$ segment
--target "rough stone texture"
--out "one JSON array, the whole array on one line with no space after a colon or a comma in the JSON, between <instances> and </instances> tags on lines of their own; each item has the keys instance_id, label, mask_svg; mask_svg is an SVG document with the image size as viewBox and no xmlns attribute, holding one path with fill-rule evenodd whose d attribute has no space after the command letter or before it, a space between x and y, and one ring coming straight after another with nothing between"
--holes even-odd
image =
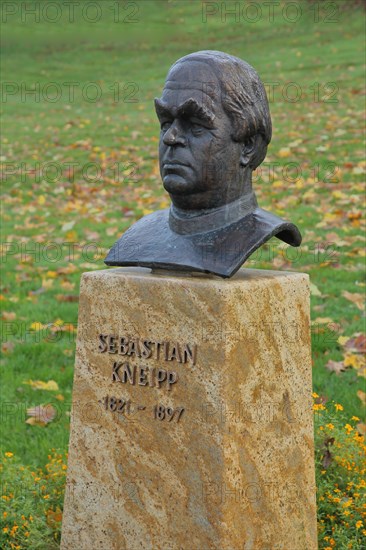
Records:
<instances>
[{"instance_id":1,"label":"rough stone texture","mask_svg":"<svg viewBox=\"0 0 366 550\"><path fill-rule=\"evenodd\" d=\"M229 281L207 276L154 273L142 268L120 268L83 274L81 285L78 336L68 474L61 549L66 550L178 549L191 550L312 550L317 548L312 415L308 278L305 274L242 269ZM196 363L114 354L98 350L99 334L192 345L197 344ZM171 370L179 376L169 392L164 381L160 388L112 381L112 366L115 361ZM185 409L178 422L153 418L155 404ZM117 413L103 408L106 395L131 401L130 412ZM137 405L146 406L146 410L138 410Z\"/></svg>"}]
</instances>

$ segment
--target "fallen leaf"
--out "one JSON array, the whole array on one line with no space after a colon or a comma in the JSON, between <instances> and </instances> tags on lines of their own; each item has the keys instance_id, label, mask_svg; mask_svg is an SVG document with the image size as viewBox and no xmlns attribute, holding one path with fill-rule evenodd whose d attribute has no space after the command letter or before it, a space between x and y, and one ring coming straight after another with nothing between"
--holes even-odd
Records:
<instances>
[{"instance_id":1,"label":"fallen leaf","mask_svg":"<svg viewBox=\"0 0 366 550\"><path fill-rule=\"evenodd\" d=\"M366 435L366 424L364 423L358 423L356 426L358 432L362 435Z\"/></svg>"},{"instance_id":2,"label":"fallen leaf","mask_svg":"<svg viewBox=\"0 0 366 550\"><path fill-rule=\"evenodd\" d=\"M325 365L327 369L331 372L335 372L338 375L346 370L346 366L344 365L343 361L338 361L338 362L331 360L330 359L326 365Z\"/></svg>"},{"instance_id":3,"label":"fallen leaf","mask_svg":"<svg viewBox=\"0 0 366 550\"><path fill-rule=\"evenodd\" d=\"M58 385L55 381L51 380L47 382L41 381L42 380L38 380L32 381L34 380L29 380L22 383L29 385L35 390L56 391L60 390L59 389Z\"/></svg>"},{"instance_id":4,"label":"fallen leaf","mask_svg":"<svg viewBox=\"0 0 366 550\"><path fill-rule=\"evenodd\" d=\"M14 349L14 343L10 341L6 342L4 342L1 347L3 353L11 353Z\"/></svg>"},{"instance_id":5,"label":"fallen leaf","mask_svg":"<svg viewBox=\"0 0 366 550\"><path fill-rule=\"evenodd\" d=\"M65 232L69 231L74 227L75 223L75 221L70 221L72 222L68 222L62 225L61 230L61 231Z\"/></svg>"},{"instance_id":6,"label":"fallen leaf","mask_svg":"<svg viewBox=\"0 0 366 550\"><path fill-rule=\"evenodd\" d=\"M363 310L364 308L364 297L362 294L358 293L351 293L347 291L342 291L342 296L353 303L359 308L357 309Z\"/></svg>"},{"instance_id":7,"label":"fallen leaf","mask_svg":"<svg viewBox=\"0 0 366 550\"><path fill-rule=\"evenodd\" d=\"M47 325L45 325L39 322L34 322L30 324L30 329L35 331L39 331L44 329L47 328Z\"/></svg>"},{"instance_id":8,"label":"fallen leaf","mask_svg":"<svg viewBox=\"0 0 366 550\"><path fill-rule=\"evenodd\" d=\"M347 367L351 367L357 369L362 368L365 364L365 360L363 356L361 355L351 354L347 354L344 359L344 365Z\"/></svg>"},{"instance_id":9,"label":"fallen leaf","mask_svg":"<svg viewBox=\"0 0 366 550\"><path fill-rule=\"evenodd\" d=\"M50 278L49 279L45 278L42 278L42 288L46 290L51 288L52 287L54 283L54 279Z\"/></svg>"},{"instance_id":10,"label":"fallen leaf","mask_svg":"<svg viewBox=\"0 0 366 550\"><path fill-rule=\"evenodd\" d=\"M56 410L52 405L48 404L49 405L39 405L32 408L27 409L27 414L31 417L26 420L26 424L44 426L49 423L55 418L56 414Z\"/></svg>"},{"instance_id":11,"label":"fallen leaf","mask_svg":"<svg viewBox=\"0 0 366 550\"><path fill-rule=\"evenodd\" d=\"M338 337L337 341L341 346L345 346L348 341L349 341L350 337L344 336L339 336L339 339Z\"/></svg>"},{"instance_id":12,"label":"fallen leaf","mask_svg":"<svg viewBox=\"0 0 366 550\"><path fill-rule=\"evenodd\" d=\"M314 324L326 324L333 323L333 319L332 319L328 317L321 318L323 317L318 317L311 323Z\"/></svg>"},{"instance_id":13,"label":"fallen leaf","mask_svg":"<svg viewBox=\"0 0 366 550\"><path fill-rule=\"evenodd\" d=\"M62 302L77 302L79 301L79 297L78 295L64 294L57 294L56 297L57 301Z\"/></svg>"},{"instance_id":14,"label":"fallen leaf","mask_svg":"<svg viewBox=\"0 0 366 550\"><path fill-rule=\"evenodd\" d=\"M357 393L357 395L361 401L365 404L366 404L366 393L361 390L358 390Z\"/></svg>"},{"instance_id":15,"label":"fallen leaf","mask_svg":"<svg viewBox=\"0 0 366 550\"><path fill-rule=\"evenodd\" d=\"M71 291L74 289L75 285L75 283L72 283L68 281L62 281L60 285L64 290Z\"/></svg>"},{"instance_id":16,"label":"fallen leaf","mask_svg":"<svg viewBox=\"0 0 366 550\"><path fill-rule=\"evenodd\" d=\"M3 311L2 314L2 319L6 321L12 321L16 319L16 314L15 312L11 312Z\"/></svg>"},{"instance_id":17,"label":"fallen leaf","mask_svg":"<svg viewBox=\"0 0 366 550\"><path fill-rule=\"evenodd\" d=\"M360 334L355 338L347 338L347 339L344 345L349 350L353 352L360 353L366 353L366 337L364 334Z\"/></svg>"},{"instance_id":18,"label":"fallen leaf","mask_svg":"<svg viewBox=\"0 0 366 550\"><path fill-rule=\"evenodd\" d=\"M285 158L290 156L291 155L291 151L290 148L286 147L287 148L281 148L278 153L278 156L281 158Z\"/></svg>"},{"instance_id":19,"label":"fallen leaf","mask_svg":"<svg viewBox=\"0 0 366 550\"><path fill-rule=\"evenodd\" d=\"M312 283L310 283L310 291L311 295L316 296L322 296L321 292L320 291L316 285Z\"/></svg>"}]
</instances>

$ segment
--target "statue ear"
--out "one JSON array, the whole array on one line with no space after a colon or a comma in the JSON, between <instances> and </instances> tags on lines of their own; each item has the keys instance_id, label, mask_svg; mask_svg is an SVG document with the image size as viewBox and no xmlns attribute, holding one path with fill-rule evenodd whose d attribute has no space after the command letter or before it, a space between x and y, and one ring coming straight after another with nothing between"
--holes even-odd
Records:
<instances>
[{"instance_id":1,"label":"statue ear","mask_svg":"<svg viewBox=\"0 0 366 550\"><path fill-rule=\"evenodd\" d=\"M245 143L243 143L243 144L240 157L240 162L241 166L245 167L249 165L252 158L255 152L255 148L256 142L255 136L251 136L251 137L247 139Z\"/></svg>"}]
</instances>

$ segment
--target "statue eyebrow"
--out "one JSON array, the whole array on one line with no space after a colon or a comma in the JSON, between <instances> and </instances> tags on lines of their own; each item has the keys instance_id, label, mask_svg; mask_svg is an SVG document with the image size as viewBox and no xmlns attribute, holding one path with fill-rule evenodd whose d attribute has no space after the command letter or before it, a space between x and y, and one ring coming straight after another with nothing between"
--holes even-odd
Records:
<instances>
[{"instance_id":1,"label":"statue eyebrow","mask_svg":"<svg viewBox=\"0 0 366 550\"><path fill-rule=\"evenodd\" d=\"M177 112L180 115L196 115L202 119L202 120L212 124L214 122L215 116L213 112L208 109L203 105L199 104L195 99L191 98L186 100L182 105L178 107Z\"/></svg>"},{"instance_id":2,"label":"statue eyebrow","mask_svg":"<svg viewBox=\"0 0 366 550\"><path fill-rule=\"evenodd\" d=\"M204 121L210 124L214 123L215 116L213 112L208 109L204 106L199 104L195 99L191 98L187 100L176 109L176 116L196 116L200 118ZM174 118L174 113L172 109L166 103L159 99L155 99L155 108L158 116L166 116Z\"/></svg>"}]
</instances>

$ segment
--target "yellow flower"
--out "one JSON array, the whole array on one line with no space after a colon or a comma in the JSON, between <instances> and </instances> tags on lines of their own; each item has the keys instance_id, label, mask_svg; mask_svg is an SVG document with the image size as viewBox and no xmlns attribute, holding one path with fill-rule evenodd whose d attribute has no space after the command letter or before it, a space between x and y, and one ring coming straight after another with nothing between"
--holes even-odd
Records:
<instances>
[{"instance_id":1,"label":"yellow flower","mask_svg":"<svg viewBox=\"0 0 366 550\"><path fill-rule=\"evenodd\" d=\"M4 527L3 530L4 533L6 533L10 530L9 529L8 527Z\"/></svg>"},{"instance_id":2,"label":"yellow flower","mask_svg":"<svg viewBox=\"0 0 366 550\"><path fill-rule=\"evenodd\" d=\"M314 411L321 410L325 410L326 408L323 404L319 403L321 404L313 404L313 409Z\"/></svg>"},{"instance_id":3,"label":"yellow flower","mask_svg":"<svg viewBox=\"0 0 366 550\"><path fill-rule=\"evenodd\" d=\"M331 423L327 424L326 426L329 430L333 430L334 429L334 425Z\"/></svg>"},{"instance_id":4,"label":"yellow flower","mask_svg":"<svg viewBox=\"0 0 366 550\"><path fill-rule=\"evenodd\" d=\"M316 399L314 398L319 398L319 395L317 393L313 392L312 395L313 398Z\"/></svg>"},{"instance_id":5,"label":"yellow flower","mask_svg":"<svg viewBox=\"0 0 366 550\"><path fill-rule=\"evenodd\" d=\"M359 519L356 523L356 529L358 529L362 527L363 526L363 522L360 520Z\"/></svg>"},{"instance_id":6,"label":"yellow flower","mask_svg":"<svg viewBox=\"0 0 366 550\"><path fill-rule=\"evenodd\" d=\"M344 410L342 405L341 405L337 403L335 404L334 405L336 410L338 411L338 410L342 411Z\"/></svg>"},{"instance_id":7,"label":"yellow flower","mask_svg":"<svg viewBox=\"0 0 366 550\"><path fill-rule=\"evenodd\" d=\"M348 501L342 503L342 506L345 508L347 508L351 506L352 504L352 499L351 499L347 500Z\"/></svg>"},{"instance_id":8,"label":"yellow flower","mask_svg":"<svg viewBox=\"0 0 366 550\"><path fill-rule=\"evenodd\" d=\"M6 518L8 514L5 510L3 513L3 517Z\"/></svg>"},{"instance_id":9,"label":"yellow flower","mask_svg":"<svg viewBox=\"0 0 366 550\"><path fill-rule=\"evenodd\" d=\"M352 416L351 420L357 421L361 421L360 420L357 416Z\"/></svg>"},{"instance_id":10,"label":"yellow flower","mask_svg":"<svg viewBox=\"0 0 366 550\"><path fill-rule=\"evenodd\" d=\"M14 456L15 455L11 452L5 452L5 456L8 458L10 458Z\"/></svg>"},{"instance_id":11,"label":"yellow flower","mask_svg":"<svg viewBox=\"0 0 366 550\"><path fill-rule=\"evenodd\" d=\"M46 496L45 494L43 498L47 500L48 499L50 498L50 495L47 494Z\"/></svg>"},{"instance_id":12,"label":"yellow flower","mask_svg":"<svg viewBox=\"0 0 366 550\"><path fill-rule=\"evenodd\" d=\"M10 533L11 536L15 536L16 531L18 530L18 526L16 525L14 525L11 530Z\"/></svg>"},{"instance_id":13,"label":"yellow flower","mask_svg":"<svg viewBox=\"0 0 366 550\"><path fill-rule=\"evenodd\" d=\"M353 431L353 427L349 424L347 423L345 426L345 428L347 432L348 435L349 433L350 435L351 431Z\"/></svg>"},{"instance_id":14,"label":"yellow flower","mask_svg":"<svg viewBox=\"0 0 366 550\"><path fill-rule=\"evenodd\" d=\"M30 534L29 531L27 531L23 534L27 537L29 537Z\"/></svg>"}]
</instances>

